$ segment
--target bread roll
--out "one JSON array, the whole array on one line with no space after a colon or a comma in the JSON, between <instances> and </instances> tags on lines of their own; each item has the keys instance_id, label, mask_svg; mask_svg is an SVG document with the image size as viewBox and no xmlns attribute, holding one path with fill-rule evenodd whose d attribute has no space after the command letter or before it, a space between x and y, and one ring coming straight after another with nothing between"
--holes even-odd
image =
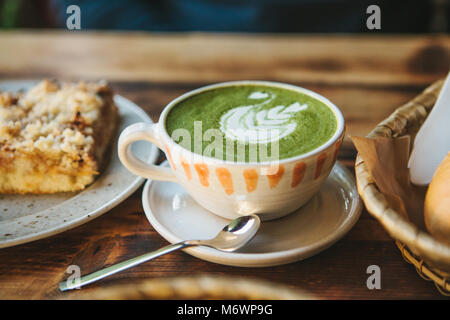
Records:
<instances>
[{"instance_id":1,"label":"bread roll","mask_svg":"<svg viewBox=\"0 0 450 320\"><path fill-rule=\"evenodd\" d=\"M425 226L432 235L441 240L450 244L450 152L449 152L434 174L426 194L424 210Z\"/></svg>"}]
</instances>

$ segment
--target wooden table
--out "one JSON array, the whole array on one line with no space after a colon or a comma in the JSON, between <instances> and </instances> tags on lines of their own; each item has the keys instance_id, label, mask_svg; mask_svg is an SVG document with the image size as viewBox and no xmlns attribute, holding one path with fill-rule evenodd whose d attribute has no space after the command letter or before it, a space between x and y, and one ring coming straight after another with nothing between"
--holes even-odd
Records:
<instances>
[{"instance_id":1,"label":"wooden table","mask_svg":"<svg viewBox=\"0 0 450 320\"><path fill-rule=\"evenodd\" d=\"M445 36L344 36L272 35L180 34L51 32L2 32L0 36L0 80L52 77L67 79L108 79L118 93L132 100L146 110L155 121L163 107L172 99L182 93L206 84L228 80L247 79L265 79L292 83L317 91L336 103L343 111L350 135L365 135L381 120L390 114L394 109L414 96L430 83L446 74L450 65L450 38ZM208 263L181 252L171 254L121 273L82 290L90 290L111 284L137 282L147 278L200 274L254 277L286 284L291 287L304 289L320 298L339 299L372 298L442 298L432 284L419 277L412 266L404 262L393 241L375 219L364 211L359 221L347 236L326 251L304 261L278 267L245 269ZM0 299L21 298L25 299L58 298L63 295L55 288L65 276L67 265L78 264L85 273L160 247L168 243L154 231L144 216L141 204L141 188L129 198L106 214L82 226L49 238L10 248L0 249ZM366 268L373 263L381 267L382 290L368 290L366 286ZM355 150L347 138L338 158L351 169L355 156Z\"/></svg>"}]
</instances>

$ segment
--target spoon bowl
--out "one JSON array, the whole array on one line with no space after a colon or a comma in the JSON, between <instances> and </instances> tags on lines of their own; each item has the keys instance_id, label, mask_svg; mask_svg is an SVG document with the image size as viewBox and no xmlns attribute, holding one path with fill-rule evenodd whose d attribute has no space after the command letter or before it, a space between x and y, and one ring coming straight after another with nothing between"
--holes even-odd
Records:
<instances>
[{"instance_id":1,"label":"spoon bowl","mask_svg":"<svg viewBox=\"0 0 450 320\"><path fill-rule=\"evenodd\" d=\"M207 240L200 240L194 245L201 245L211 247L219 250L228 252L232 252L242 247L250 241L254 237L260 226L260 218L256 215L248 215L233 220L220 231L213 239Z\"/></svg>"}]
</instances>

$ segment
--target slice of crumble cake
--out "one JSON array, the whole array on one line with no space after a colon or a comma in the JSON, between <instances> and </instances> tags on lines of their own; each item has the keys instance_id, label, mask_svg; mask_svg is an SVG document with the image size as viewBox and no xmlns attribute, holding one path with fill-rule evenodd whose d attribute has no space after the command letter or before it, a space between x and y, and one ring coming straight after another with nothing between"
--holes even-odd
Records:
<instances>
[{"instance_id":1,"label":"slice of crumble cake","mask_svg":"<svg viewBox=\"0 0 450 320\"><path fill-rule=\"evenodd\" d=\"M50 193L81 190L94 181L95 176L98 175L105 157L106 150L114 134L118 116L118 110L114 103L112 90L105 83L61 83L44 80L25 93L0 92L0 193Z\"/></svg>"}]
</instances>

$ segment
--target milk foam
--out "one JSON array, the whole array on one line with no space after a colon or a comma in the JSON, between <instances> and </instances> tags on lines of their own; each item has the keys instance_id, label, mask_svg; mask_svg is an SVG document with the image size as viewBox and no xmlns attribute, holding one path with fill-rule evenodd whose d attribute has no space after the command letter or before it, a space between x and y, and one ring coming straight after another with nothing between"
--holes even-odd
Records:
<instances>
[{"instance_id":1,"label":"milk foam","mask_svg":"<svg viewBox=\"0 0 450 320\"><path fill-rule=\"evenodd\" d=\"M262 107L270 102L276 97L274 94L256 91L247 96L250 99L267 99L262 102L251 105L237 107L230 110L221 117L220 122L220 129L225 135L227 139L236 140L243 143L269 143L277 141L291 134L297 128L297 122L291 121L296 113L307 109L309 105L296 102L287 106L279 105L269 109L263 109Z\"/></svg>"}]
</instances>

